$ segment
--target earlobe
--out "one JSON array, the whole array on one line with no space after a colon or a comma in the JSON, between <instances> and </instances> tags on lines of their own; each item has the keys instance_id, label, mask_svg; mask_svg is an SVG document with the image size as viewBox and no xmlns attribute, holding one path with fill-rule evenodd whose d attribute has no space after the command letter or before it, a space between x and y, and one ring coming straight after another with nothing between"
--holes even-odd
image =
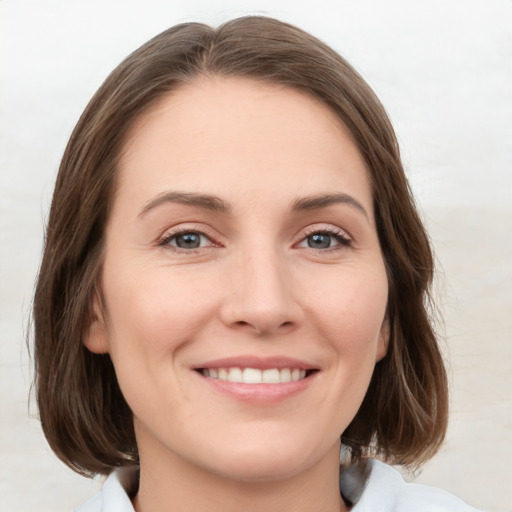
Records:
<instances>
[{"instance_id":1,"label":"earlobe","mask_svg":"<svg viewBox=\"0 0 512 512\"><path fill-rule=\"evenodd\" d=\"M103 309L101 306L101 302L98 293L99 293L96 289L92 302L92 311L90 323L83 335L83 343L88 349L90 351L97 354L105 354L110 352L108 333L105 322Z\"/></svg>"},{"instance_id":2,"label":"earlobe","mask_svg":"<svg viewBox=\"0 0 512 512\"><path fill-rule=\"evenodd\" d=\"M380 330L377 351L376 358L376 362L378 362L386 356L387 352L389 346L390 330L389 320L387 316L384 320Z\"/></svg>"}]
</instances>

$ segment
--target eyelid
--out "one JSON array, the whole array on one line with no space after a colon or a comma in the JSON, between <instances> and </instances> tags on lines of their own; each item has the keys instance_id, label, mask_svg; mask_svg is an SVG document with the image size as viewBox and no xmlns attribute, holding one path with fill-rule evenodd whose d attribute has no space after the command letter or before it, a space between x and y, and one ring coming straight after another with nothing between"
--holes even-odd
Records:
<instances>
[{"instance_id":1,"label":"eyelid","mask_svg":"<svg viewBox=\"0 0 512 512\"><path fill-rule=\"evenodd\" d=\"M300 231L297 236L298 240L293 246L296 247L303 242L310 236L317 233L324 233L335 237L339 239L339 244L332 247L321 249L309 248L309 249L323 253L349 247L352 245L353 241L352 237L343 229L335 225L323 223L319 223L308 226Z\"/></svg>"},{"instance_id":2,"label":"eyelid","mask_svg":"<svg viewBox=\"0 0 512 512\"><path fill-rule=\"evenodd\" d=\"M332 224L322 223L313 224L302 229L298 234L299 242L308 236L312 234L319 233L326 233L336 235L341 237L350 242L352 241L352 237L348 233L347 231L337 226Z\"/></svg>"},{"instance_id":3,"label":"eyelid","mask_svg":"<svg viewBox=\"0 0 512 512\"><path fill-rule=\"evenodd\" d=\"M218 242L218 238L209 227L203 224L198 225L193 223L183 223L166 230L156 241L156 245L171 249L177 251L190 252L207 249L214 247L220 247L222 244ZM178 236L186 233L196 233L207 238L210 242L209 246L193 249L186 249L170 245L169 241Z\"/></svg>"}]
</instances>

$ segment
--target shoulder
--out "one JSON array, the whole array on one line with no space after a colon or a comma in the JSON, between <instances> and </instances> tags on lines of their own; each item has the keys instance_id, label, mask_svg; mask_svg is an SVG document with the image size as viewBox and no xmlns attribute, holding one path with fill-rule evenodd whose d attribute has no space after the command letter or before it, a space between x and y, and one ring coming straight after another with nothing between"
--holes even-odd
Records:
<instances>
[{"instance_id":1,"label":"shoulder","mask_svg":"<svg viewBox=\"0 0 512 512\"><path fill-rule=\"evenodd\" d=\"M134 482L137 477L137 469L133 467L131 468L124 468L116 471L107 478L100 492L95 495L74 512L134 512L134 510L127 492L134 484Z\"/></svg>"},{"instance_id":2,"label":"shoulder","mask_svg":"<svg viewBox=\"0 0 512 512\"><path fill-rule=\"evenodd\" d=\"M437 488L418 484L405 482L401 474L390 466L376 460L370 460L369 477L362 484L353 512L373 512L377 510L381 512L409 512L413 510L417 512L479 512L460 499L449 493Z\"/></svg>"}]
</instances>

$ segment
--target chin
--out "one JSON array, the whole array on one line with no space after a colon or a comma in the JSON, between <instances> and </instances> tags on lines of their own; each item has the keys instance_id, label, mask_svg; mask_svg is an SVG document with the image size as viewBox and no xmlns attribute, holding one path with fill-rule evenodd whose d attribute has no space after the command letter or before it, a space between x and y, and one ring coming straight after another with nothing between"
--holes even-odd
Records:
<instances>
[{"instance_id":1,"label":"chin","mask_svg":"<svg viewBox=\"0 0 512 512\"><path fill-rule=\"evenodd\" d=\"M278 443L264 441L257 443L246 443L241 446L233 446L232 450L223 453L222 461L218 460L221 464L216 464L216 468L209 468L222 477L243 482L267 482L285 480L306 471L318 464L334 449L336 461L339 459L339 450L337 446L320 450L314 450L304 442L298 443L288 438L288 443L281 438Z\"/></svg>"}]
</instances>

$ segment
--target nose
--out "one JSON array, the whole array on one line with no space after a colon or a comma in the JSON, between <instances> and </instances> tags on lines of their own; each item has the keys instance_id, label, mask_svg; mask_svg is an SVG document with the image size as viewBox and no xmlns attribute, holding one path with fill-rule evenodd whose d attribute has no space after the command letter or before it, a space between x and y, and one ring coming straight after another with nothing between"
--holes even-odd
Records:
<instances>
[{"instance_id":1,"label":"nose","mask_svg":"<svg viewBox=\"0 0 512 512\"><path fill-rule=\"evenodd\" d=\"M280 261L278 256L270 251L265 251L241 259L229 267L227 279L229 283L224 304L221 310L221 319L225 325L262 337L268 335L290 332L297 328L301 321L303 313L296 296L296 284L285 261Z\"/></svg>"}]
</instances>

